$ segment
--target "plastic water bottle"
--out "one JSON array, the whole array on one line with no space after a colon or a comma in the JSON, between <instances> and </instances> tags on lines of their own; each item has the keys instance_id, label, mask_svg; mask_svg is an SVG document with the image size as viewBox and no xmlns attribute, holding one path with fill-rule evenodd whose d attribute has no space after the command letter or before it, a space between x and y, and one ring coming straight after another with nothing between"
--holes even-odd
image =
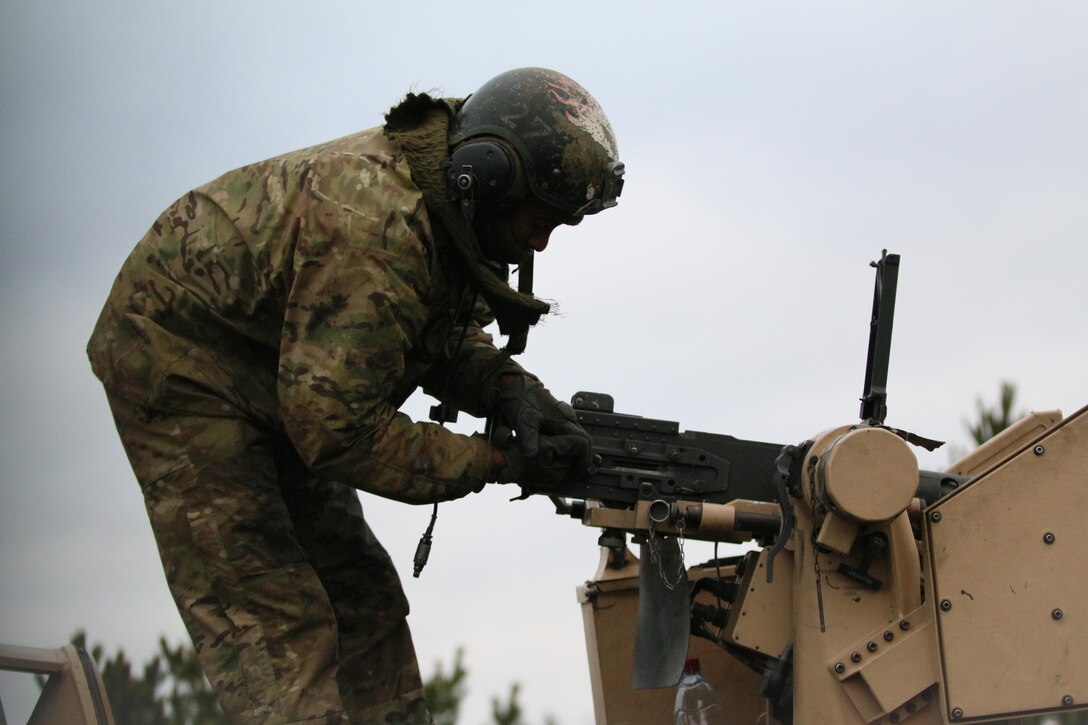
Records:
<instances>
[{"instance_id":1,"label":"plastic water bottle","mask_svg":"<svg viewBox=\"0 0 1088 725\"><path fill-rule=\"evenodd\" d=\"M726 725L725 708L720 698L714 689L700 674L700 661L696 658L688 658L685 663L684 672L677 689L674 711L676 725Z\"/></svg>"}]
</instances>

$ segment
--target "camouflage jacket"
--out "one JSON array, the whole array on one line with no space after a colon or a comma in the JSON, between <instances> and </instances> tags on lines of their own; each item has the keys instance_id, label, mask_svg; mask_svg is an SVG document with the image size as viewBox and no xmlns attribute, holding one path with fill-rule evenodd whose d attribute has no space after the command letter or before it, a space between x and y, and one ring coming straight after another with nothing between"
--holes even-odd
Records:
<instances>
[{"instance_id":1,"label":"camouflage jacket","mask_svg":"<svg viewBox=\"0 0 1088 725\"><path fill-rule=\"evenodd\" d=\"M286 435L313 472L389 498L418 503L455 498L480 487L489 473L490 446L481 439L458 435L434 424L413 422L397 409L418 386L477 416L488 413L488 393L501 371L520 368L495 349L472 310L474 295L452 253L433 232L424 203L399 147L376 128L235 170L179 199L160 216L123 265L87 348L94 371L111 393L156 410L205 416L247 416L272 432Z\"/></svg>"}]
</instances>

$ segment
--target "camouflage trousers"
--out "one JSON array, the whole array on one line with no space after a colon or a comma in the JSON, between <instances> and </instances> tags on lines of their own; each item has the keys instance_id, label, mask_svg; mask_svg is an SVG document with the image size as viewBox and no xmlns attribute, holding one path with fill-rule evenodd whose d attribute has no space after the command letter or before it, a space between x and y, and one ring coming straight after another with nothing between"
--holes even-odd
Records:
<instances>
[{"instance_id":1,"label":"camouflage trousers","mask_svg":"<svg viewBox=\"0 0 1088 725\"><path fill-rule=\"evenodd\" d=\"M111 397L110 402L120 436L142 490L169 586L208 678L226 715L235 723L430 723L406 615L409 607L391 559L365 523L356 490L344 484L315 478L304 465L287 440L259 427L245 417L214 417L150 409Z\"/></svg>"}]
</instances>

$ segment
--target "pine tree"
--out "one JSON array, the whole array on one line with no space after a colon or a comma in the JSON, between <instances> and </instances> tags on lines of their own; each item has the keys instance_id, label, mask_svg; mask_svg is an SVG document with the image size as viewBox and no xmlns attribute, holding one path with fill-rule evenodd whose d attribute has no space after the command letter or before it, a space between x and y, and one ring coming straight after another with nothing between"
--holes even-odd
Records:
<instances>
[{"instance_id":1,"label":"pine tree","mask_svg":"<svg viewBox=\"0 0 1088 725\"><path fill-rule=\"evenodd\" d=\"M86 633L78 630L71 639L71 643L91 654L101 675L114 717L116 725L228 725L229 721L221 711L193 648L186 643L171 647L164 638L160 638L158 652L139 669L129 661L121 648L107 659L103 646L97 643L88 649ZM436 662L434 673L424 684L424 693L435 725L456 725L467 689L468 672L464 664L464 650L460 647L455 654L451 670L447 675L441 662ZM518 697L521 685L514 683L505 702L492 698L493 725L524 725ZM39 686L44 686L46 677L38 677ZM555 725L551 719L546 719L547 725Z\"/></svg>"},{"instance_id":2,"label":"pine tree","mask_svg":"<svg viewBox=\"0 0 1088 725\"><path fill-rule=\"evenodd\" d=\"M463 664L464 649L457 648L451 673L446 676L441 662L436 662L434 674L424 684L424 695L435 725L456 725L459 715L460 705L466 693L466 684L467 672Z\"/></svg>"},{"instance_id":3,"label":"pine tree","mask_svg":"<svg viewBox=\"0 0 1088 725\"><path fill-rule=\"evenodd\" d=\"M1000 385L999 401L995 407L991 408L986 406L980 397L976 401L978 419L973 423L964 422L976 445L980 445L1004 430L1024 416L1023 412L1014 413L1013 409L1017 390L1014 384L1004 380Z\"/></svg>"}]
</instances>

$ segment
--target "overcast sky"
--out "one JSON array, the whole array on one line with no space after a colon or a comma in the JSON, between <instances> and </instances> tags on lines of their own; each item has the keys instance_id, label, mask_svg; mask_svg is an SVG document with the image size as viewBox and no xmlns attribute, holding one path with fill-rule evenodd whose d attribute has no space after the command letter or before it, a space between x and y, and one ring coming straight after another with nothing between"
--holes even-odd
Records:
<instances>
[{"instance_id":1,"label":"overcast sky","mask_svg":"<svg viewBox=\"0 0 1088 725\"><path fill-rule=\"evenodd\" d=\"M152 653L160 633L177 642L185 635L164 583L143 503L82 350L118 267L158 213L180 194L234 167L369 127L409 89L465 95L502 70L527 65L551 66L581 81L605 107L616 132L628 179L619 208L557 233L537 266L537 291L562 309L532 333L523 362L564 399L579 389L611 392L622 411L678 420L683 427L787 444L856 418L862 385L875 259L884 247L902 256L890 375L888 424L965 447L964 423L979 396L993 401L1002 379L1018 383L1021 409L1074 411L1088 403L1084 278L1088 263L1088 5L1079 2L543 3L190 2L9 0L0 4L0 416L0 642L55 648L77 629L140 662ZM566 725L593 721L580 611L573 591L597 568L596 532L553 515L546 499L508 503L512 490L491 486L485 493L442 507L430 565L418 581L411 578L411 558L430 511L363 496L364 510L401 571L413 607L412 624L424 675L464 645L470 676L464 723L486 721L490 698L518 680L529 720L550 714ZM27 688L4 675L0 695L14 716ZM921 457L922 467L939 468L950 462L946 450ZM427 401L414 398L408 411L424 417Z\"/></svg>"}]
</instances>

